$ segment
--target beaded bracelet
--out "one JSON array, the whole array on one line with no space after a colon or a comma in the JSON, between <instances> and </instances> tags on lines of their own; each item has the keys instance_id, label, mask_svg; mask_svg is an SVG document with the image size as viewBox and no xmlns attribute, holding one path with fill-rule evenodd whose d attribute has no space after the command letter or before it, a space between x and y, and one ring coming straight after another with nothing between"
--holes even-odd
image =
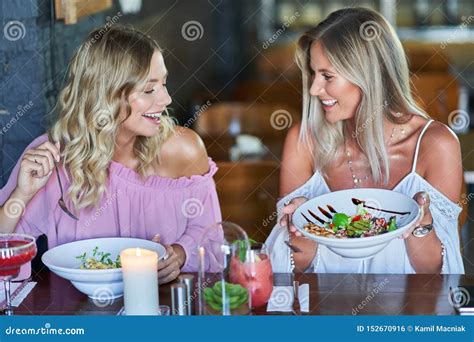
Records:
<instances>
[{"instance_id":1,"label":"beaded bracelet","mask_svg":"<svg viewBox=\"0 0 474 342\"><path fill-rule=\"evenodd\" d=\"M446 248L444 244L442 242L441 245L441 251L442 261L441 274L445 273L446 269L445 259L446 253Z\"/></svg>"},{"instance_id":2,"label":"beaded bracelet","mask_svg":"<svg viewBox=\"0 0 474 342\"><path fill-rule=\"evenodd\" d=\"M290 249L290 271L293 272L295 268L295 264L293 252Z\"/></svg>"},{"instance_id":3,"label":"beaded bracelet","mask_svg":"<svg viewBox=\"0 0 474 342\"><path fill-rule=\"evenodd\" d=\"M290 271L293 272L295 268L295 264L293 252L290 249ZM293 198L284 202L284 206L288 206L291 202L293 199ZM288 232L289 234L289 231Z\"/></svg>"}]
</instances>

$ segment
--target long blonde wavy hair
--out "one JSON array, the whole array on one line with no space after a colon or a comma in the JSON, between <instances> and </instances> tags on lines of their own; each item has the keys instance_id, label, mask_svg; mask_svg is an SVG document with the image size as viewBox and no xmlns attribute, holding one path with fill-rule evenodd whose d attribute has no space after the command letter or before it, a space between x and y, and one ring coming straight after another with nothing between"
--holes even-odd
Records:
<instances>
[{"instance_id":1,"label":"long blonde wavy hair","mask_svg":"<svg viewBox=\"0 0 474 342\"><path fill-rule=\"evenodd\" d=\"M332 125L326 121L320 101L308 92L312 81L310 63L310 47L316 41L320 42L330 62L337 72L360 89L362 97L356 112L356 132L355 137L363 153L367 156L374 181L387 183L389 179L389 162L384 139L383 117L395 123L402 123L407 120L393 113L407 113L429 117L415 102L411 93L408 64L402 45L393 28L383 16L376 12L365 8L346 8L334 12L315 27L307 31L299 38L296 56L296 61L302 72L303 88L303 103L302 124L300 132L300 140L307 144L313 151L316 168L324 173L332 159L341 152L345 141L345 135L354 132L345 132L346 128L342 121Z\"/></svg>"},{"instance_id":2,"label":"long blonde wavy hair","mask_svg":"<svg viewBox=\"0 0 474 342\"><path fill-rule=\"evenodd\" d=\"M146 35L134 29L120 26L100 27L91 32L86 40L79 48L73 57L69 67L67 83L60 93L57 106L58 110L58 118L49 131L52 140L61 142L61 159L71 179L71 185L66 192L75 209L97 206L105 192L108 179L108 168L116 148L115 141L119 126L132 113L127 99L131 93L144 87L149 72L152 55L156 51L161 51L157 43ZM139 161L138 171L143 177L147 166L158 161L161 145L173 132L173 120L164 114L161 118L160 132L152 137L137 136L134 146L134 151ZM121 105L125 102L127 113L126 118L120 117Z\"/></svg>"}]
</instances>

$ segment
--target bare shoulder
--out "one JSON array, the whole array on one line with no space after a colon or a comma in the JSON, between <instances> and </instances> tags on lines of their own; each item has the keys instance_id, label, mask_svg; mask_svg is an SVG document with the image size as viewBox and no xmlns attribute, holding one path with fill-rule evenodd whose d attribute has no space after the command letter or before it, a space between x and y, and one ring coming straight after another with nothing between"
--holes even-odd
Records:
<instances>
[{"instance_id":1,"label":"bare shoulder","mask_svg":"<svg viewBox=\"0 0 474 342\"><path fill-rule=\"evenodd\" d=\"M439 158L453 158L452 161L459 161L454 159L460 156L461 150L459 140L455 133L446 125L437 121L433 121L427 129L420 143L420 155L427 156L429 160L435 160Z\"/></svg>"},{"instance_id":2,"label":"bare shoulder","mask_svg":"<svg viewBox=\"0 0 474 342\"><path fill-rule=\"evenodd\" d=\"M289 129L286 138L285 137L284 150L286 150L292 154L297 154L301 156L309 157L313 153L311 148L300 139L301 127L301 123L297 123ZM304 158L299 160L299 162L308 166L312 166L313 162L311 158Z\"/></svg>"},{"instance_id":3,"label":"bare shoulder","mask_svg":"<svg viewBox=\"0 0 474 342\"><path fill-rule=\"evenodd\" d=\"M458 202L463 183L462 162L460 143L455 133L447 126L440 122L434 121L427 129L420 143L419 158L420 167L424 178L436 188L454 202Z\"/></svg>"},{"instance_id":4,"label":"bare shoulder","mask_svg":"<svg viewBox=\"0 0 474 342\"><path fill-rule=\"evenodd\" d=\"M202 175L208 172L209 168L208 157L204 143L198 134L192 130L181 126L176 126L175 131L163 144L161 151L161 161L168 172L172 174L174 178L185 176L189 177L193 175Z\"/></svg>"},{"instance_id":5,"label":"bare shoulder","mask_svg":"<svg viewBox=\"0 0 474 342\"><path fill-rule=\"evenodd\" d=\"M301 141L300 136L301 124L299 123L290 128L287 134L283 148L281 168L280 179L280 195L283 196L291 192L303 184L312 176L314 168L313 157L312 158L313 153L311 148Z\"/></svg>"}]
</instances>

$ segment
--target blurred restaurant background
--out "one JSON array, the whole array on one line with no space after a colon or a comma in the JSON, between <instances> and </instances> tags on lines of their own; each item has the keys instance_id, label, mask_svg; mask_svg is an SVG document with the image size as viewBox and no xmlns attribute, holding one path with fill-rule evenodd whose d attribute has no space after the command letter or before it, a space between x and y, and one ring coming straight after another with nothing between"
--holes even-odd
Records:
<instances>
[{"instance_id":1,"label":"blurred restaurant background","mask_svg":"<svg viewBox=\"0 0 474 342\"><path fill-rule=\"evenodd\" d=\"M93 28L104 25L133 25L156 39L164 50L165 62L169 71L168 88L173 101L169 112L182 125L196 130L204 140L210 156L217 162L220 169L215 178L224 219L238 223L256 240L264 241L276 221L275 205L279 196L279 167L283 142L288 129L299 120L301 113L301 77L294 60L295 43L301 33L317 24L331 12L344 7L359 6L379 10L395 27L408 55L416 99L432 117L450 126L458 135L461 142L466 183L460 203L464 208L460 220L463 254L467 273L474 273L474 205L471 200L474 196L474 136L472 114L474 94L474 2L469 0L433 1L423 0L335 1L243 0L239 1L223 0L93 0L2 0L0 7L3 31L0 47L0 106L1 182L3 186L23 149L47 128L59 92L62 87L68 62L75 50Z\"/></svg>"}]
</instances>

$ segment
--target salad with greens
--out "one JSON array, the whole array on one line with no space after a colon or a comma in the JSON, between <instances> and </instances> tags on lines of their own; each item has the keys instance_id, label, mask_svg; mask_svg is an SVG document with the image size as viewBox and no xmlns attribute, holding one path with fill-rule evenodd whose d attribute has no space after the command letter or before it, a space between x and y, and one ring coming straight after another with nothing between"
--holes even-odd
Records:
<instances>
[{"instance_id":1,"label":"salad with greens","mask_svg":"<svg viewBox=\"0 0 474 342\"><path fill-rule=\"evenodd\" d=\"M376 217L368 211L360 203L357 207L356 215L348 215L344 213L338 213L334 214L331 221L325 223L321 226L313 223L309 223L304 226L305 231L319 236L341 238L353 238L368 237L382 234L396 230L398 228L395 215L391 217L387 220L382 217Z\"/></svg>"},{"instance_id":2,"label":"salad with greens","mask_svg":"<svg viewBox=\"0 0 474 342\"><path fill-rule=\"evenodd\" d=\"M121 268L120 255L117 255L116 259L114 260L111 259L111 254L100 251L97 245L92 252L92 256L88 257L86 252L75 257L81 261L80 269L96 270L103 269L110 269Z\"/></svg>"}]
</instances>

